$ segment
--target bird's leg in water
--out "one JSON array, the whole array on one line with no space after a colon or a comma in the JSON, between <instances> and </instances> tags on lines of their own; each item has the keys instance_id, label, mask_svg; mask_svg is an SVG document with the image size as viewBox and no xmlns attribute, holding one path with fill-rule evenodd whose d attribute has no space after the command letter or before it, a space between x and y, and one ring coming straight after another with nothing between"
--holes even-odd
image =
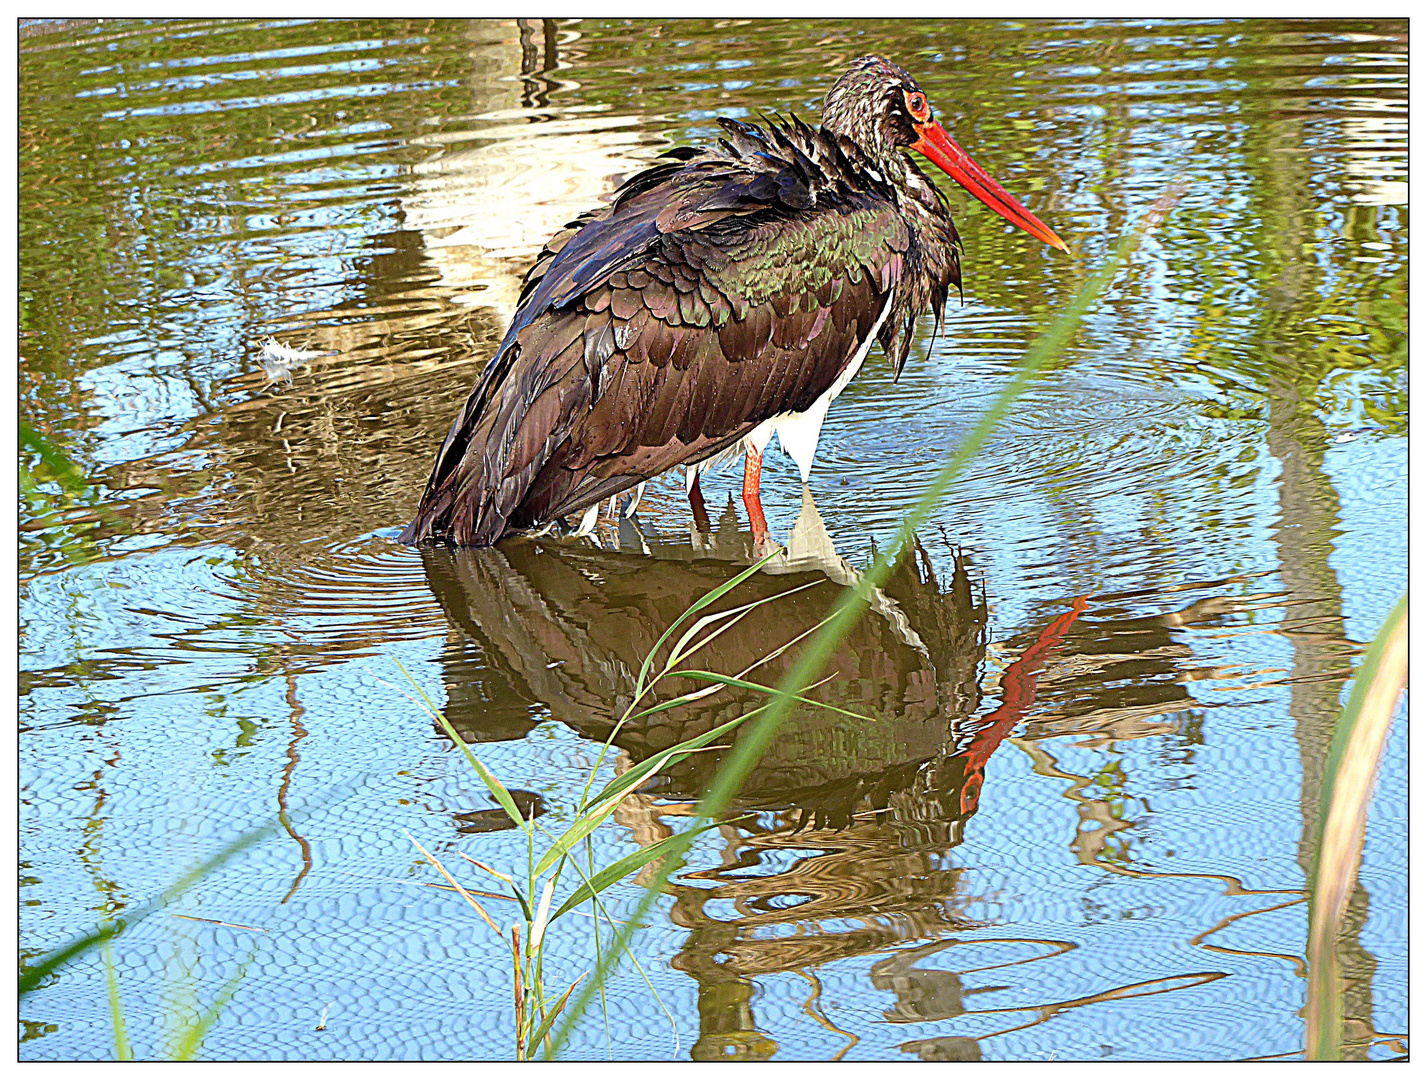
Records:
<instances>
[{"instance_id":1,"label":"bird's leg in water","mask_svg":"<svg viewBox=\"0 0 1427 1080\"><path fill-rule=\"evenodd\" d=\"M761 474L762 452L746 446L743 491L743 501L748 512L755 545L761 548L769 539L768 528L761 504L759 493Z\"/></svg>"},{"instance_id":2,"label":"bird's leg in water","mask_svg":"<svg viewBox=\"0 0 1427 1080\"><path fill-rule=\"evenodd\" d=\"M696 528L699 533L706 535L711 532L711 528L699 482L699 478L696 474L688 491L688 496Z\"/></svg>"}]
</instances>

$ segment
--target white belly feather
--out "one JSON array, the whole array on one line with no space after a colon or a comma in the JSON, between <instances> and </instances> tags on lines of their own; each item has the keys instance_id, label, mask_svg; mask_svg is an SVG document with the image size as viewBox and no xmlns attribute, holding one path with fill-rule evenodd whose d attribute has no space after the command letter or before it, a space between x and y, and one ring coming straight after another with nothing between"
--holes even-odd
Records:
<instances>
[{"instance_id":1,"label":"white belly feather","mask_svg":"<svg viewBox=\"0 0 1427 1080\"><path fill-rule=\"evenodd\" d=\"M777 433L780 446L799 466L804 484L808 481L818 446L821 428L832 403L858 373L890 310L892 299L890 293L875 323L852 359L829 388L814 403L807 411L799 413L787 412L766 420L744 439L744 443L761 453L773 435Z\"/></svg>"},{"instance_id":2,"label":"white belly feather","mask_svg":"<svg viewBox=\"0 0 1427 1080\"><path fill-rule=\"evenodd\" d=\"M804 484L808 481L818 446L821 428L832 403L858 373L890 310L892 300L890 292L881 313L855 355L830 387L804 413L784 412L763 422L741 441L721 452L686 468L686 491L691 491L697 477L732 462L745 450L751 449L761 454L774 434L778 435L780 446L799 466Z\"/></svg>"}]
</instances>

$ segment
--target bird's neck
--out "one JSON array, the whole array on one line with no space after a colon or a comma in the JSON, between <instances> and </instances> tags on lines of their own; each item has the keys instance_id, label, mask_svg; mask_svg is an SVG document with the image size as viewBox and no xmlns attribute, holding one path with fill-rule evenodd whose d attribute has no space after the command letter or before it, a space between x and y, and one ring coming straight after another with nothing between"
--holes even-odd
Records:
<instances>
[{"instance_id":1,"label":"bird's neck","mask_svg":"<svg viewBox=\"0 0 1427 1080\"><path fill-rule=\"evenodd\" d=\"M908 154L899 153L895 156L896 166L898 171L895 184L904 212L944 219L950 218L946 200L929 177L922 171Z\"/></svg>"},{"instance_id":2,"label":"bird's neck","mask_svg":"<svg viewBox=\"0 0 1427 1080\"><path fill-rule=\"evenodd\" d=\"M895 158L897 171L893 185L898 197L899 208L917 233L923 245L945 245L950 243L951 223L949 206L945 197L909 155L898 153Z\"/></svg>"}]
</instances>

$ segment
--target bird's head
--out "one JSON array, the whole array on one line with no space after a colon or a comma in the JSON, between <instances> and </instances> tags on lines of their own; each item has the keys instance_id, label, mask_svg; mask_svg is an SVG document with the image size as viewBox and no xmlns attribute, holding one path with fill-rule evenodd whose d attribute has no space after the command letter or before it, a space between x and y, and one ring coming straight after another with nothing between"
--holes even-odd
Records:
<instances>
[{"instance_id":1,"label":"bird's head","mask_svg":"<svg viewBox=\"0 0 1427 1080\"><path fill-rule=\"evenodd\" d=\"M821 126L854 142L875 160L890 164L898 159L900 150L911 149L925 156L980 201L1002 217L1046 243L1061 250L1067 250L1063 241L982 169L948 135L934 117L928 97L908 72L882 57L867 56L853 62L828 91L824 104Z\"/></svg>"}]
</instances>

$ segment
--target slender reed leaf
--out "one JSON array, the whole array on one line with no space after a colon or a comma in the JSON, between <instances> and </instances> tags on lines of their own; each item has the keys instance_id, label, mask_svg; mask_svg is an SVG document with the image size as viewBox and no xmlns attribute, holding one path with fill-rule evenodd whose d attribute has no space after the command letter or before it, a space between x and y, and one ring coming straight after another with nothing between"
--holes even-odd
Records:
<instances>
[{"instance_id":1,"label":"slender reed leaf","mask_svg":"<svg viewBox=\"0 0 1427 1080\"><path fill-rule=\"evenodd\" d=\"M1337 955L1339 930L1355 884L1362 852L1368 806L1391 720L1408 675L1408 595L1404 595L1396 604L1362 658L1348 701L1339 716L1325 765L1316 867L1312 891L1308 953L1309 985L1306 1016L1308 1058L1315 1060L1340 1060L1342 1055L1343 995Z\"/></svg>"},{"instance_id":2,"label":"slender reed leaf","mask_svg":"<svg viewBox=\"0 0 1427 1080\"><path fill-rule=\"evenodd\" d=\"M760 598L740 606L700 618L681 637L672 650L665 666L666 670L697 652L740 621L748 614L760 607L813 587L819 582L813 581L770 596ZM724 624L692 646L688 643L703 629L721 620L726 619Z\"/></svg>"},{"instance_id":3,"label":"slender reed leaf","mask_svg":"<svg viewBox=\"0 0 1427 1080\"><path fill-rule=\"evenodd\" d=\"M794 693L745 680L712 672L699 670L682 670L669 673L674 677L682 677L751 690L769 695L785 696L797 702L824 709L870 723L878 723L875 718L850 711Z\"/></svg>"},{"instance_id":4,"label":"slender reed leaf","mask_svg":"<svg viewBox=\"0 0 1427 1080\"><path fill-rule=\"evenodd\" d=\"M417 691L425 703L426 710L435 719L464 755L474 770L515 824L528 833L528 826L505 786L482 764L444 716L435 706L400 662L393 657L393 661L402 673Z\"/></svg>"},{"instance_id":5,"label":"slender reed leaf","mask_svg":"<svg viewBox=\"0 0 1427 1080\"><path fill-rule=\"evenodd\" d=\"M623 794L607 798L580 812L571 826L556 839L534 867L533 873L537 878L558 861L566 856L573 846L590 834L616 809L623 796Z\"/></svg>"},{"instance_id":6,"label":"slender reed leaf","mask_svg":"<svg viewBox=\"0 0 1427 1080\"><path fill-rule=\"evenodd\" d=\"M244 979L248 965L257 957L256 945L232 978L224 986L209 1008L193 1023L183 1031L171 1057L178 1061L191 1061L201 1045L202 1041Z\"/></svg>"},{"instance_id":7,"label":"slender reed leaf","mask_svg":"<svg viewBox=\"0 0 1427 1080\"><path fill-rule=\"evenodd\" d=\"M550 921L558 920L563 914L672 851L679 836L676 835L646 846L611 864L580 885L556 910ZM696 831L703 832L715 827L715 823L705 823Z\"/></svg>"},{"instance_id":8,"label":"slender reed leaf","mask_svg":"<svg viewBox=\"0 0 1427 1080\"><path fill-rule=\"evenodd\" d=\"M565 1007L574 989L588 972L580 974L560 998L551 1012L547 1015L531 1037L529 1044L533 1048L545 1037L554 1021Z\"/></svg>"},{"instance_id":9,"label":"slender reed leaf","mask_svg":"<svg viewBox=\"0 0 1427 1080\"><path fill-rule=\"evenodd\" d=\"M43 463L51 470L62 485L73 493L83 493L91 486L82 471L65 453L54 446L25 421L18 420L19 447L31 449L37 453Z\"/></svg>"},{"instance_id":10,"label":"slender reed leaf","mask_svg":"<svg viewBox=\"0 0 1427 1080\"><path fill-rule=\"evenodd\" d=\"M520 905L526 920L532 919L532 911L523 892L512 878L503 874L463 853L458 853L465 859L482 870L506 882L514 892L514 898Z\"/></svg>"},{"instance_id":11,"label":"slender reed leaf","mask_svg":"<svg viewBox=\"0 0 1427 1080\"><path fill-rule=\"evenodd\" d=\"M637 787L650 777L720 738L747 720L746 715L726 722L700 735L678 743L634 766L613 779L590 801L589 805L598 805L622 795Z\"/></svg>"},{"instance_id":12,"label":"slender reed leaf","mask_svg":"<svg viewBox=\"0 0 1427 1080\"><path fill-rule=\"evenodd\" d=\"M403 830L408 839L421 853L446 879L449 883L483 919L498 936L502 933L482 906L478 903L470 893L455 880L436 857L432 855L413 838L409 832Z\"/></svg>"},{"instance_id":13,"label":"slender reed leaf","mask_svg":"<svg viewBox=\"0 0 1427 1080\"><path fill-rule=\"evenodd\" d=\"M592 893L590 917L593 925L593 937L597 971L603 962L599 921L599 909L598 896ZM604 988L600 986L600 1003L606 1038L607 1058L612 1059L612 1041L609 1024L608 1003ZM595 872L594 865L593 845L587 836L584 847L585 859L590 871L587 875L577 860L571 861L587 884Z\"/></svg>"},{"instance_id":14,"label":"slender reed leaf","mask_svg":"<svg viewBox=\"0 0 1427 1080\"><path fill-rule=\"evenodd\" d=\"M125 1019L119 991L117 973L113 958L112 943L106 942L102 951L111 1020L111 1025L115 1044L116 1060L127 1061L133 1060L132 1050L127 1038Z\"/></svg>"},{"instance_id":15,"label":"slender reed leaf","mask_svg":"<svg viewBox=\"0 0 1427 1080\"><path fill-rule=\"evenodd\" d=\"M515 884L512 878L492 868L463 852L459 852L460 856L468 862L489 874L496 877L500 880L515 888Z\"/></svg>"},{"instance_id":16,"label":"slender reed leaf","mask_svg":"<svg viewBox=\"0 0 1427 1080\"><path fill-rule=\"evenodd\" d=\"M783 552L785 548L778 548L753 564L725 583L710 591L684 612L666 629L644 660L636 682L635 697L637 701L642 694L648 673L658 652L683 621L712 604L757 572L767 563Z\"/></svg>"},{"instance_id":17,"label":"slender reed leaf","mask_svg":"<svg viewBox=\"0 0 1427 1080\"><path fill-rule=\"evenodd\" d=\"M19 975L18 994L23 997L37 988L44 978L72 960L113 939L144 920L177 898L195 883L219 868L234 857L274 832L280 824L275 821L240 836L213 856L194 867L158 896L126 915L74 939L68 944L48 954Z\"/></svg>"}]
</instances>

